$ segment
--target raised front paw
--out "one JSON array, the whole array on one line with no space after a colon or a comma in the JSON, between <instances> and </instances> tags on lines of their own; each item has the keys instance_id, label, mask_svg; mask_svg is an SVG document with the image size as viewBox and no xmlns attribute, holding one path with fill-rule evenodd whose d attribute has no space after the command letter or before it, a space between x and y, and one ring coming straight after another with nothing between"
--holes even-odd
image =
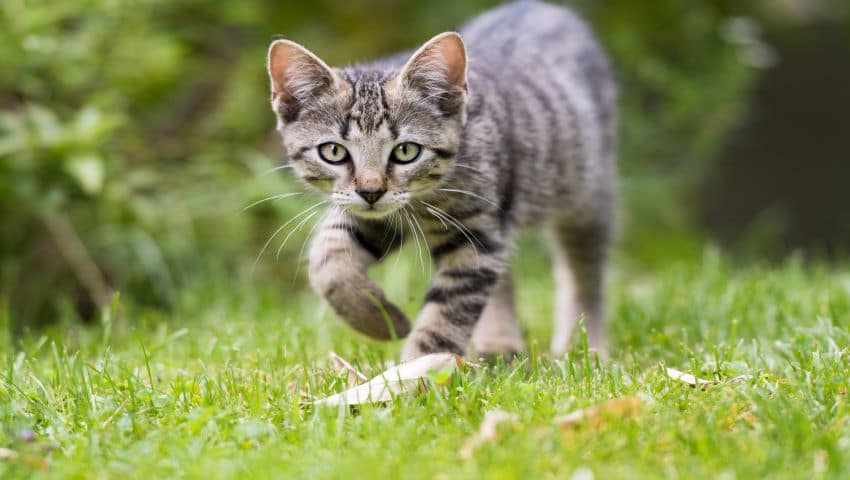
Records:
<instances>
[{"instance_id":1,"label":"raised front paw","mask_svg":"<svg viewBox=\"0 0 850 480\"><path fill-rule=\"evenodd\" d=\"M383 340L391 340L405 337L410 333L411 325L405 314L387 299L377 286L371 283L364 285L360 282L349 282L342 281L329 285L325 291L321 292L340 318L357 331L372 338Z\"/></svg>"}]
</instances>

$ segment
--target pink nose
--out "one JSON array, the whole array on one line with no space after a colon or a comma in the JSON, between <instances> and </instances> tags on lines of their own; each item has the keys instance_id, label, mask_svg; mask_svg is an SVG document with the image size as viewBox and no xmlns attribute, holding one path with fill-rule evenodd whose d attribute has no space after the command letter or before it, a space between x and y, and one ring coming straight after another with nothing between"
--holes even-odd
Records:
<instances>
[{"instance_id":1,"label":"pink nose","mask_svg":"<svg viewBox=\"0 0 850 480\"><path fill-rule=\"evenodd\" d=\"M376 203L386 192L386 188L380 188L376 189L357 189L356 192L365 200L370 204Z\"/></svg>"}]
</instances>

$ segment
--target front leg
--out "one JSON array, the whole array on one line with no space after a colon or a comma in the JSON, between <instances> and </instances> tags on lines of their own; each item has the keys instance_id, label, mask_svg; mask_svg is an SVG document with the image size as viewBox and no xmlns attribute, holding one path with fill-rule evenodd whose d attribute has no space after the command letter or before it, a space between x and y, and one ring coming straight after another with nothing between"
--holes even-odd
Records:
<instances>
[{"instance_id":1,"label":"front leg","mask_svg":"<svg viewBox=\"0 0 850 480\"><path fill-rule=\"evenodd\" d=\"M324 297L339 317L356 330L370 337L383 340L406 337L410 330L410 324L407 318L395 305L388 301L380 287L366 275L367 268L398 245L394 236L388 240L386 225L375 221L356 220L343 212L332 211L325 216L311 242L310 255L310 281L315 291Z\"/></svg>"},{"instance_id":2,"label":"front leg","mask_svg":"<svg viewBox=\"0 0 850 480\"><path fill-rule=\"evenodd\" d=\"M469 241L461 236L436 247L432 252L438 263L438 268L425 298L425 303L414 328L403 349L401 357L404 362L429 353L448 352L460 355L464 354L475 326L498 280L505 269L504 247L493 239L488 238L482 239L483 233L477 232L479 235ZM453 247L451 251L445 252L447 246Z\"/></svg>"}]
</instances>

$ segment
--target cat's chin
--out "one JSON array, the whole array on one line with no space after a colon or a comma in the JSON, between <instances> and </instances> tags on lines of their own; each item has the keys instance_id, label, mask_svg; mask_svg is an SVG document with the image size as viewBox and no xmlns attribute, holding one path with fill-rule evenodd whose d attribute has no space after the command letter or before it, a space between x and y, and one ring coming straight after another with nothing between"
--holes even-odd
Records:
<instances>
[{"instance_id":1,"label":"cat's chin","mask_svg":"<svg viewBox=\"0 0 850 480\"><path fill-rule=\"evenodd\" d=\"M398 210L398 208L389 207L367 208L357 206L347 207L347 211L356 217L373 220L374 219L380 219L388 216Z\"/></svg>"}]
</instances>

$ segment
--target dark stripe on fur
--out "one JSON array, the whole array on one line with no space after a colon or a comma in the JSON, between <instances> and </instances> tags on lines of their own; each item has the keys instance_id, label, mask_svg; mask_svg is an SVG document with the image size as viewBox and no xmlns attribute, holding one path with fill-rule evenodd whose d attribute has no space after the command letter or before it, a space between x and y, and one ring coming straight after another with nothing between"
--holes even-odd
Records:
<instances>
[{"instance_id":1,"label":"dark stripe on fur","mask_svg":"<svg viewBox=\"0 0 850 480\"><path fill-rule=\"evenodd\" d=\"M388 127L391 133L392 137L394 141L399 138L399 130L398 125L396 121L392 120L393 121L388 121Z\"/></svg>"},{"instance_id":2,"label":"dark stripe on fur","mask_svg":"<svg viewBox=\"0 0 850 480\"><path fill-rule=\"evenodd\" d=\"M374 258L381 258L382 254L382 251L380 247L369 240L360 230L356 229L349 230L353 237L358 243L361 247L368 251Z\"/></svg>"},{"instance_id":3,"label":"dark stripe on fur","mask_svg":"<svg viewBox=\"0 0 850 480\"><path fill-rule=\"evenodd\" d=\"M340 136L342 139L346 140L350 139L348 137L349 134L350 124L352 120L352 115L350 110L346 115L342 125L341 124Z\"/></svg>"},{"instance_id":4,"label":"dark stripe on fur","mask_svg":"<svg viewBox=\"0 0 850 480\"><path fill-rule=\"evenodd\" d=\"M346 114L340 126L340 137L347 141L348 139L350 125L353 118L352 111L357 101L356 90L356 80L345 74L344 79L349 85L352 91L350 100L346 108Z\"/></svg>"},{"instance_id":5,"label":"dark stripe on fur","mask_svg":"<svg viewBox=\"0 0 850 480\"><path fill-rule=\"evenodd\" d=\"M464 220L478 215L485 212L485 208L481 206L474 206L474 207L464 210L453 211L452 214L456 220Z\"/></svg>"},{"instance_id":6,"label":"dark stripe on fur","mask_svg":"<svg viewBox=\"0 0 850 480\"><path fill-rule=\"evenodd\" d=\"M427 293L425 299L425 303L445 303L460 296L467 296L475 294L484 294L483 290L487 285L482 284L479 280L465 285L454 287L432 287Z\"/></svg>"},{"instance_id":7,"label":"dark stripe on fur","mask_svg":"<svg viewBox=\"0 0 850 480\"><path fill-rule=\"evenodd\" d=\"M279 112L283 119L284 123L290 123L294 122L298 119L302 109L297 105L297 102L293 102L292 104L282 106Z\"/></svg>"},{"instance_id":8,"label":"dark stripe on fur","mask_svg":"<svg viewBox=\"0 0 850 480\"><path fill-rule=\"evenodd\" d=\"M345 223L335 223L327 226L324 228L330 229L345 230L350 232L354 230L355 228L353 225Z\"/></svg>"},{"instance_id":9,"label":"dark stripe on fur","mask_svg":"<svg viewBox=\"0 0 850 480\"><path fill-rule=\"evenodd\" d=\"M446 320L454 325L469 327L474 326L478 320L485 306L485 301L470 300L444 307L441 311Z\"/></svg>"},{"instance_id":10,"label":"dark stripe on fur","mask_svg":"<svg viewBox=\"0 0 850 480\"><path fill-rule=\"evenodd\" d=\"M310 149L311 151L311 147L301 147L295 152L291 155L289 157L290 161L300 161L304 159L306 154Z\"/></svg>"},{"instance_id":11,"label":"dark stripe on fur","mask_svg":"<svg viewBox=\"0 0 850 480\"><path fill-rule=\"evenodd\" d=\"M487 284L494 284L498 279L498 275L496 271L488 268L481 268L479 269L457 269L445 270L440 273L443 276L455 279L480 279Z\"/></svg>"},{"instance_id":12,"label":"dark stripe on fur","mask_svg":"<svg viewBox=\"0 0 850 480\"><path fill-rule=\"evenodd\" d=\"M463 235L458 233L433 249L432 254L435 259L437 259L458 249L468 244L469 240Z\"/></svg>"},{"instance_id":13,"label":"dark stripe on fur","mask_svg":"<svg viewBox=\"0 0 850 480\"><path fill-rule=\"evenodd\" d=\"M436 352L450 352L461 356L464 352L463 349L455 342L439 333L428 330L427 334L428 340L421 340L418 344L420 351L433 353Z\"/></svg>"},{"instance_id":14,"label":"dark stripe on fur","mask_svg":"<svg viewBox=\"0 0 850 480\"><path fill-rule=\"evenodd\" d=\"M509 142L507 153L508 154L507 171L503 177L505 182L502 188L503 195L499 205L499 212L498 212L500 224L504 230L510 220L513 206L516 177L515 168L516 168L518 156L513 142ZM515 116L512 112L511 103L509 100L505 105L507 112L508 133L515 131Z\"/></svg>"},{"instance_id":15,"label":"dark stripe on fur","mask_svg":"<svg viewBox=\"0 0 850 480\"><path fill-rule=\"evenodd\" d=\"M455 157L456 153L455 151L439 148L431 148L431 149L435 154L437 156L444 159L447 159Z\"/></svg>"},{"instance_id":16,"label":"dark stripe on fur","mask_svg":"<svg viewBox=\"0 0 850 480\"><path fill-rule=\"evenodd\" d=\"M468 244L472 245L479 254L490 254L502 247L491 240L489 236L480 231L474 230L469 230L466 234L459 232L455 235L433 249L432 254L435 259L442 257L447 254L451 253Z\"/></svg>"}]
</instances>

